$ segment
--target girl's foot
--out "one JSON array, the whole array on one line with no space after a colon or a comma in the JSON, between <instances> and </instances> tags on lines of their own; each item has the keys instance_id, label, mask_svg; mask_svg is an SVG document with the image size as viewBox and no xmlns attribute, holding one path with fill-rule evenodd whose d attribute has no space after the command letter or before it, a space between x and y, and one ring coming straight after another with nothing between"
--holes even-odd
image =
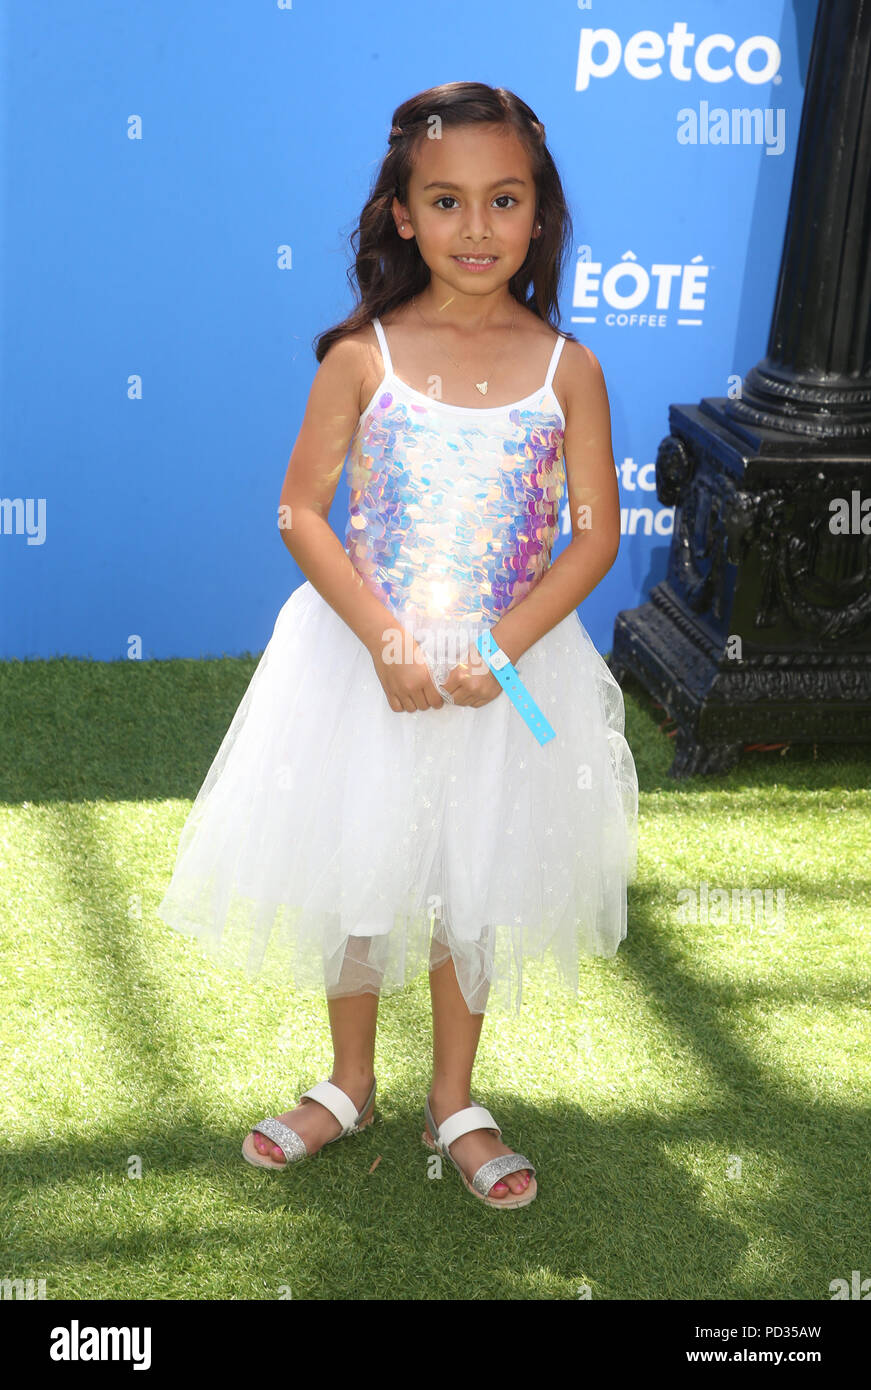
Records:
<instances>
[{"instance_id":1,"label":"girl's foot","mask_svg":"<svg viewBox=\"0 0 871 1390\"><path fill-rule=\"evenodd\" d=\"M305 1144L308 1154L313 1155L327 1142L340 1134L342 1127L334 1115L317 1101L306 1097L293 1109L276 1117L299 1135ZM348 1095L358 1110L366 1102L375 1079L374 1074L361 1078L345 1079L333 1072L328 1079ZM258 1152L280 1163L287 1162L284 1153L274 1142L258 1131L253 1131L253 1142ZM371 1112L371 1106L359 1119L364 1120Z\"/></svg>"},{"instance_id":2,"label":"girl's foot","mask_svg":"<svg viewBox=\"0 0 871 1390\"><path fill-rule=\"evenodd\" d=\"M514 1152L488 1129L479 1129L461 1136L450 1144L450 1153L462 1169L467 1179L471 1182L473 1175L484 1162L496 1157ZM431 1091L429 1095L430 1108L436 1125L440 1127L447 1117L473 1104L470 1097L445 1099ZM511 1193L523 1193L527 1189L531 1176L528 1169L520 1169L494 1184L487 1195L498 1199ZM427 1123L425 1133L433 1140Z\"/></svg>"}]
</instances>

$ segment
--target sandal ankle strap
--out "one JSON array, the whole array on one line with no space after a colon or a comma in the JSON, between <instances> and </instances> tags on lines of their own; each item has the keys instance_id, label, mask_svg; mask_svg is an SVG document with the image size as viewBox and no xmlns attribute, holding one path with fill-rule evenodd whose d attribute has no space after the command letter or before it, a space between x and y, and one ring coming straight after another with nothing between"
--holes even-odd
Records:
<instances>
[{"instance_id":1,"label":"sandal ankle strap","mask_svg":"<svg viewBox=\"0 0 871 1390\"><path fill-rule=\"evenodd\" d=\"M342 1133L339 1137L343 1137L354 1129L362 1115L367 1112L374 1098L377 1082L375 1081L368 1097L361 1110L358 1111L352 1099L340 1088L333 1083L325 1080L317 1084L303 1093L304 1097L310 1098L320 1103L333 1114L342 1127Z\"/></svg>"},{"instance_id":2,"label":"sandal ankle strap","mask_svg":"<svg viewBox=\"0 0 871 1390\"><path fill-rule=\"evenodd\" d=\"M486 1108L475 1104L460 1110L445 1119L441 1126L435 1126L430 1106L427 1099L427 1120L437 1147L448 1153L451 1144L462 1135L478 1129L495 1130L497 1137L501 1136L501 1130L494 1118Z\"/></svg>"}]
</instances>

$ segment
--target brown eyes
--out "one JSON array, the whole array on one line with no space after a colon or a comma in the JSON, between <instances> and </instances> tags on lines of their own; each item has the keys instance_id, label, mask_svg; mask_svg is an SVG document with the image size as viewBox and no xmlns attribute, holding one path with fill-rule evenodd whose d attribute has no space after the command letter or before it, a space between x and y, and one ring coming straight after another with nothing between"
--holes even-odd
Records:
<instances>
[{"instance_id":1,"label":"brown eyes","mask_svg":"<svg viewBox=\"0 0 871 1390\"><path fill-rule=\"evenodd\" d=\"M456 202L456 199L451 195L442 195L433 205L437 207L446 200ZM494 201L497 201L503 199L508 199L515 204L518 200L513 197L513 195L498 195ZM507 208L503 208L502 210L507 210ZM453 210L451 209L443 209L446 210Z\"/></svg>"}]
</instances>

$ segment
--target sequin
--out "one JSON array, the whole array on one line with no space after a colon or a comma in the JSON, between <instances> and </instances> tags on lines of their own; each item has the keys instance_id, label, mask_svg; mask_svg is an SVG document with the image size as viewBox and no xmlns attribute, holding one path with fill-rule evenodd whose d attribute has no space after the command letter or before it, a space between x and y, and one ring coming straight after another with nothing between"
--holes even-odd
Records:
<instances>
[{"instance_id":1,"label":"sequin","mask_svg":"<svg viewBox=\"0 0 871 1390\"><path fill-rule=\"evenodd\" d=\"M548 569L559 524L559 504L565 488L564 429L549 386L529 397L530 405L458 416L458 407L442 409L437 399L422 405L416 393L392 373L391 389L382 391L361 419L346 458L350 505L344 546L362 580L393 612L412 622L459 622L492 625L509 607L529 593Z\"/></svg>"}]
</instances>

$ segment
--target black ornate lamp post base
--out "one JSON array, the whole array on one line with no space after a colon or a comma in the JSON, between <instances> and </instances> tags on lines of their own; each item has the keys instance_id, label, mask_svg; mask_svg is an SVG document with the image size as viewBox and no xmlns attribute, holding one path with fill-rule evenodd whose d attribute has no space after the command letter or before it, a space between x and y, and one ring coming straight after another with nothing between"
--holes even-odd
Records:
<instances>
[{"instance_id":1,"label":"black ornate lamp post base","mask_svg":"<svg viewBox=\"0 0 871 1390\"><path fill-rule=\"evenodd\" d=\"M676 510L666 580L653 589L649 603L617 614L610 667L618 680L631 671L678 723L674 777L722 771L734 764L747 744L782 742L871 742L871 288L871 102L871 6L862 0L823 0L817 10L779 279L767 354L745 377L738 396L669 407L670 435L660 443L656 464L658 497Z\"/></svg>"},{"instance_id":2,"label":"black ornate lamp post base","mask_svg":"<svg viewBox=\"0 0 871 1390\"><path fill-rule=\"evenodd\" d=\"M871 471L864 439L842 440L833 455L830 442L753 425L734 418L727 399L705 399L700 406L672 405L669 412L671 432L660 444L656 462L658 497L676 510L667 578L653 589L648 603L617 614L610 668L618 681L631 672L677 722L676 755L669 773L675 777L721 772L734 765L746 745L769 742L871 742Z\"/></svg>"},{"instance_id":3,"label":"black ornate lamp post base","mask_svg":"<svg viewBox=\"0 0 871 1390\"><path fill-rule=\"evenodd\" d=\"M668 772L675 778L725 772L738 761L744 746L744 732L730 738L722 722L724 693L719 687L720 667L718 656L706 635L687 618L666 582L652 589L650 602L636 609L619 612L615 625L614 650L608 664L619 682L631 671L677 722L674 760Z\"/></svg>"}]
</instances>

